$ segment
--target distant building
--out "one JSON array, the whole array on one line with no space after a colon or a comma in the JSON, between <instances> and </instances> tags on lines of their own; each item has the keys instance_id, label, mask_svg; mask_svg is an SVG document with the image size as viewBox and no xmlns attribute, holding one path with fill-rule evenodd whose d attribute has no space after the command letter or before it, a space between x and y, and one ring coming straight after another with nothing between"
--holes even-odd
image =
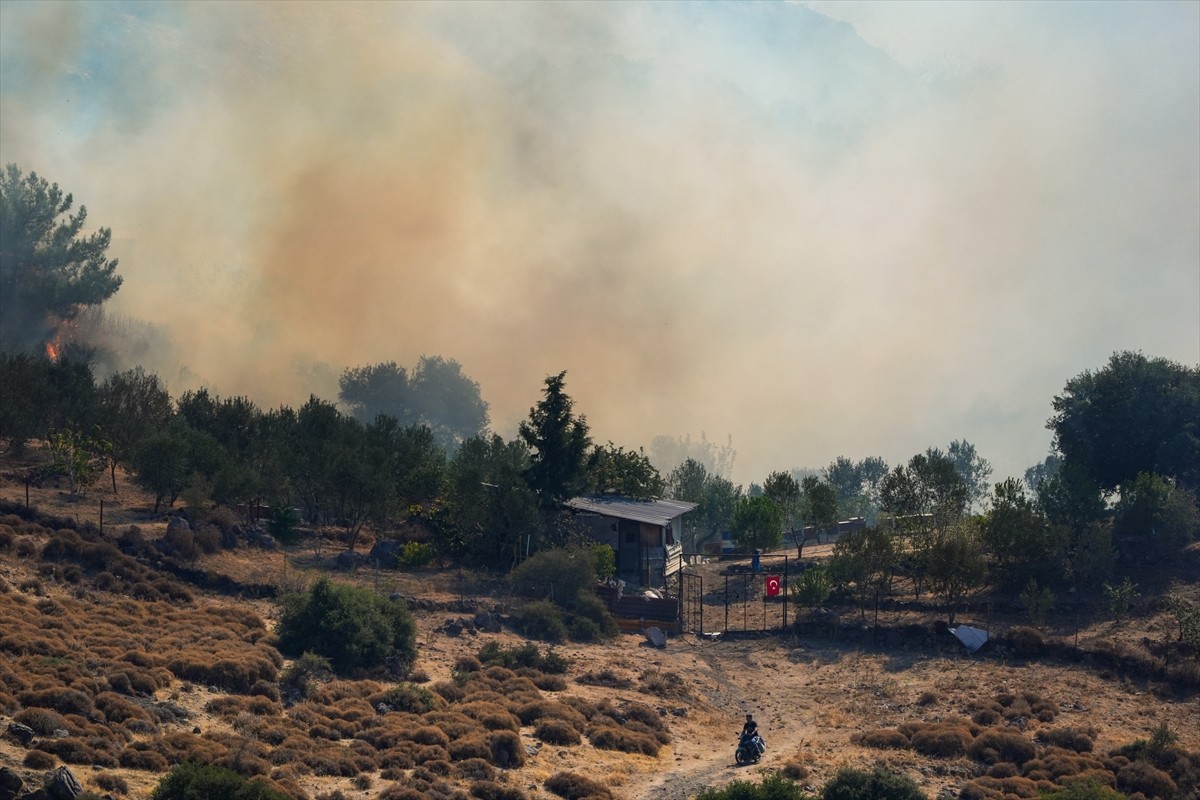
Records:
<instances>
[{"instance_id":1,"label":"distant building","mask_svg":"<svg viewBox=\"0 0 1200 800\"><path fill-rule=\"evenodd\" d=\"M591 538L612 547L616 555L616 577L632 587L659 588L665 586L667 577L678 571L682 549L682 516L696 507L695 503L673 500L640 500L617 496L589 496L572 498L564 504L575 513L575 519Z\"/></svg>"}]
</instances>

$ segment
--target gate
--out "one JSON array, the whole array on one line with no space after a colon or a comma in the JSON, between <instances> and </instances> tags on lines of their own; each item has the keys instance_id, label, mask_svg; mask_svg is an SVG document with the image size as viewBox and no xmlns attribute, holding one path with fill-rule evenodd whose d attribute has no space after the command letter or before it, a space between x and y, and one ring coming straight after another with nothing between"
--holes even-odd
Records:
<instances>
[{"instance_id":1,"label":"gate","mask_svg":"<svg viewBox=\"0 0 1200 800\"><path fill-rule=\"evenodd\" d=\"M757 559L747 555L723 556L684 554L678 573L678 596L680 600L681 629L698 634L738 632L769 632L786 630L789 617L789 558L785 555L764 555Z\"/></svg>"}]
</instances>

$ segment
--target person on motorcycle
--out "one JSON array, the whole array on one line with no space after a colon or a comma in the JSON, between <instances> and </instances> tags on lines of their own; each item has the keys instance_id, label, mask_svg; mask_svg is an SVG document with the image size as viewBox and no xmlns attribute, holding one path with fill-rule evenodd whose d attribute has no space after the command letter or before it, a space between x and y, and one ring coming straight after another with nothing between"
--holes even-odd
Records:
<instances>
[{"instance_id":1,"label":"person on motorcycle","mask_svg":"<svg viewBox=\"0 0 1200 800\"><path fill-rule=\"evenodd\" d=\"M757 724L754 720L752 714L748 713L746 715L746 721L743 727L741 735L742 738L750 738L754 736L758 733L758 728Z\"/></svg>"}]
</instances>

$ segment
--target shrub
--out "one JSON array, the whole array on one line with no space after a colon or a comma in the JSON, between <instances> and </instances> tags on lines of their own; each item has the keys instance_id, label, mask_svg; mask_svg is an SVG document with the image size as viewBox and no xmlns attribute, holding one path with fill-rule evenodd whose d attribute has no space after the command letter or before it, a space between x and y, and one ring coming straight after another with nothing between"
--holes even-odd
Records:
<instances>
[{"instance_id":1,"label":"shrub","mask_svg":"<svg viewBox=\"0 0 1200 800\"><path fill-rule=\"evenodd\" d=\"M490 780L472 782L470 789L471 795L479 800L526 800L526 796L519 788L506 786Z\"/></svg>"},{"instance_id":2,"label":"shrub","mask_svg":"<svg viewBox=\"0 0 1200 800\"><path fill-rule=\"evenodd\" d=\"M463 760L453 766L453 774L462 779L474 781L493 781L496 774L494 767L483 759L473 758Z\"/></svg>"},{"instance_id":3,"label":"shrub","mask_svg":"<svg viewBox=\"0 0 1200 800\"><path fill-rule=\"evenodd\" d=\"M803 765L795 761L787 761L780 771L782 775L792 781L798 782L806 780L809 775L809 770Z\"/></svg>"},{"instance_id":4,"label":"shrub","mask_svg":"<svg viewBox=\"0 0 1200 800\"><path fill-rule=\"evenodd\" d=\"M615 619L604 602L591 591L580 592L577 598L574 610L576 615L575 622L586 620L593 623L599 638L610 638L615 636L620 632Z\"/></svg>"},{"instance_id":5,"label":"shrub","mask_svg":"<svg viewBox=\"0 0 1200 800\"><path fill-rule=\"evenodd\" d=\"M1062 787L1056 790L1042 795L1040 800L1126 800L1126 796L1108 787L1095 778L1086 778L1065 782Z\"/></svg>"},{"instance_id":6,"label":"shrub","mask_svg":"<svg viewBox=\"0 0 1200 800\"><path fill-rule=\"evenodd\" d=\"M760 784L756 785L748 781L734 781L719 789L706 789L697 795L694 800L810 800L811 796L803 792L801 788L787 777L779 773L769 773Z\"/></svg>"},{"instance_id":7,"label":"shrub","mask_svg":"<svg viewBox=\"0 0 1200 800\"><path fill-rule=\"evenodd\" d=\"M35 770L44 771L52 769L58 762L58 759L52 754L38 750L30 750L26 754L22 762L24 766Z\"/></svg>"},{"instance_id":8,"label":"shrub","mask_svg":"<svg viewBox=\"0 0 1200 800\"><path fill-rule=\"evenodd\" d=\"M596 577L595 553L589 545L542 550L527 559L510 573L509 579L514 592L521 596L540 599L547 598L566 604L574 603L582 591L593 585Z\"/></svg>"},{"instance_id":9,"label":"shrub","mask_svg":"<svg viewBox=\"0 0 1200 800\"><path fill-rule=\"evenodd\" d=\"M421 567L432 563L436 555L432 544L409 541L403 548L396 558L399 565L409 567Z\"/></svg>"},{"instance_id":10,"label":"shrub","mask_svg":"<svg viewBox=\"0 0 1200 800\"><path fill-rule=\"evenodd\" d=\"M972 736L967 729L960 727L934 727L915 732L911 738L911 745L913 750L927 756L940 757L952 757L965 753L972 742Z\"/></svg>"},{"instance_id":11,"label":"shrub","mask_svg":"<svg viewBox=\"0 0 1200 800\"><path fill-rule=\"evenodd\" d=\"M534 731L535 738L548 744L569 746L581 744L581 736L574 726L562 719L546 718L539 722Z\"/></svg>"},{"instance_id":12,"label":"shrub","mask_svg":"<svg viewBox=\"0 0 1200 800\"><path fill-rule=\"evenodd\" d=\"M863 746L881 749L907 749L910 743L908 737L898 730L894 729L882 729L864 733L856 737L852 737L852 741Z\"/></svg>"},{"instance_id":13,"label":"shrub","mask_svg":"<svg viewBox=\"0 0 1200 800\"><path fill-rule=\"evenodd\" d=\"M287 796L257 781L250 781L230 769L216 766L201 766L189 763L184 763L177 766L160 781L151 795L151 800L196 800L201 797L207 800L290 800Z\"/></svg>"},{"instance_id":14,"label":"shrub","mask_svg":"<svg viewBox=\"0 0 1200 800\"><path fill-rule=\"evenodd\" d=\"M119 794L128 794L129 790L129 785L126 779L116 774L100 772L94 775L94 779L97 785L102 789L108 792L115 792Z\"/></svg>"},{"instance_id":15,"label":"shrub","mask_svg":"<svg viewBox=\"0 0 1200 800\"><path fill-rule=\"evenodd\" d=\"M329 680L333 674L332 666L328 659L311 651L307 651L279 674L279 686L284 692L295 695L301 698L308 698L315 689L315 683Z\"/></svg>"},{"instance_id":16,"label":"shrub","mask_svg":"<svg viewBox=\"0 0 1200 800\"><path fill-rule=\"evenodd\" d=\"M998 730L988 730L979 735L971 744L968 751L971 757L986 764L993 764L1001 762L1011 762L1020 766L1034 757L1034 745L1021 734Z\"/></svg>"},{"instance_id":17,"label":"shrub","mask_svg":"<svg viewBox=\"0 0 1200 800\"><path fill-rule=\"evenodd\" d=\"M1095 730L1083 730L1071 727L1038 730L1037 739L1048 744L1081 753L1092 751L1096 734Z\"/></svg>"},{"instance_id":18,"label":"shrub","mask_svg":"<svg viewBox=\"0 0 1200 800\"><path fill-rule=\"evenodd\" d=\"M603 784L584 776L569 772L557 772L546 780L544 785L547 790L567 800L611 800L613 796L610 790Z\"/></svg>"},{"instance_id":19,"label":"shrub","mask_svg":"<svg viewBox=\"0 0 1200 800\"><path fill-rule=\"evenodd\" d=\"M535 601L524 605L513 614L513 626L525 636L555 643L563 641L567 636L567 629L560 609L550 601Z\"/></svg>"},{"instance_id":20,"label":"shrub","mask_svg":"<svg viewBox=\"0 0 1200 800\"><path fill-rule=\"evenodd\" d=\"M593 728L589 735L589 740L593 746L602 749L631 753L639 753L653 757L657 757L660 747L658 740L653 736L613 726L606 725Z\"/></svg>"},{"instance_id":21,"label":"shrub","mask_svg":"<svg viewBox=\"0 0 1200 800\"><path fill-rule=\"evenodd\" d=\"M881 767L877 767L870 772L855 769L843 768L822 788L821 795L822 800L926 800L926 796L920 789L917 784L907 777L890 772Z\"/></svg>"},{"instance_id":22,"label":"shrub","mask_svg":"<svg viewBox=\"0 0 1200 800\"><path fill-rule=\"evenodd\" d=\"M490 762L503 769L512 769L522 767L525 761L524 752L518 733L508 730L498 730L487 735L486 740L490 755Z\"/></svg>"},{"instance_id":23,"label":"shrub","mask_svg":"<svg viewBox=\"0 0 1200 800\"><path fill-rule=\"evenodd\" d=\"M15 721L27 726L37 734L43 736L49 736L57 729L65 729L67 725L66 721L62 715L51 709L36 707L21 709L14 717Z\"/></svg>"},{"instance_id":24,"label":"shrub","mask_svg":"<svg viewBox=\"0 0 1200 800\"><path fill-rule=\"evenodd\" d=\"M1117 775L1117 786L1121 791L1132 794L1140 792L1147 797L1174 797L1177 788L1175 783L1169 774L1157 768L1146 761L1138 760L1131 763L1120 769Z\"/></svg>"},{"instance_id":25,"label":"shrub","mask_svg":"<svg viewBox=\"0 0 1200 800\"><path fill-rule=\"evenodd\" d=\"M379 695L372 695L369 700L373 706L377 706L381 703L390 707L394 710L409 713L422 714L445 707L446 701L429 689L410 683L402 683Z\"/></svg>"},{"instance_id":26,"label":"shrub","mask_svg":"<svg viewBox=\"0 0 1200 800\"><path fill-rule=\"evenodd\" d=\"M415 624L406 606L382 597L371 590L332 582L322 577L308 593L288 598L279 626L280 645L286 651L299 652L310 651L327 658L336 671L343 673L386 665L393 674L406 674L416 657Z\"/></svg>"}]
</instances>

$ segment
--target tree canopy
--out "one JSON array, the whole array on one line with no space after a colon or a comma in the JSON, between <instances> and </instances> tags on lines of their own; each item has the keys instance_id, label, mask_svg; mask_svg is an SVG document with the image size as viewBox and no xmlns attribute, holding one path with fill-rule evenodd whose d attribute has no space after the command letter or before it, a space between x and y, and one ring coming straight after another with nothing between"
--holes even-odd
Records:
<instances>
[{"instance_id":1,"label":"tree canopy","mask_svg":"<svg viewBox=\"0 0 1200 800\"><path fill-rule=\"evenodd\" d=\"M103 228L90 235L82 235L88 217L85 205L72 215L73 197L35 173L24 176L16 164L9 164L0 176L0 351L27 352L45 343L51 330L61 321L73 319L82 308L101 304L118 290L123 279L115 273L119 262L106 256L111 239L111 229Z\"/></svg>"},{"instance_id":2,"label":"tree canopy","mask_svg":"<svg viewBox=\"0 0 1200 800\"><path fill-rule=\"evenodd\" d=\"M529 418L519 424L519 435L532 452L532 461L526 473L526 481L538 493L542 507L553 507L586 488L586 459L591 442L586 417L573 414L573 400L565 391L565 371L546 378L543 397L530 411Z\"/></svg>"},{"instance_id":3,"label":"tree canopy","mask_svg":"<svg viewBox=\"0 0 1200 800\"><path fill-rule=\"evenodd\" d=\"M466 375L457 361L439 356L422 356L411 373L393 361L345 369L339 380L339 399L352 416L365 426L382 414L394 418L403 426L420 424L430 428L439 446L450 451L466 439L482 432L488 426L488 406L481 396L479 384Z\"/></svg>"},{"instance_id":4,"label":"tree canopy","mask_svg":"<svg viewBox=\"0 0 1200 800\"><path fill-rule=\"evenodd\" d=\"M1111 492L1140 473L1157 474L1175 479L1180 485L1194 489L1200 487L1200 367L1190 367L1162 358L1148 358L1139 352L1115 352L1105 367L1095 372L1086 371L1068 381L1062 393L1053 398L1054 414L1046 425L1054 434L1054 443L1066 463L1078 466L1104 491Z\"/></svg>"}]
</instances>

